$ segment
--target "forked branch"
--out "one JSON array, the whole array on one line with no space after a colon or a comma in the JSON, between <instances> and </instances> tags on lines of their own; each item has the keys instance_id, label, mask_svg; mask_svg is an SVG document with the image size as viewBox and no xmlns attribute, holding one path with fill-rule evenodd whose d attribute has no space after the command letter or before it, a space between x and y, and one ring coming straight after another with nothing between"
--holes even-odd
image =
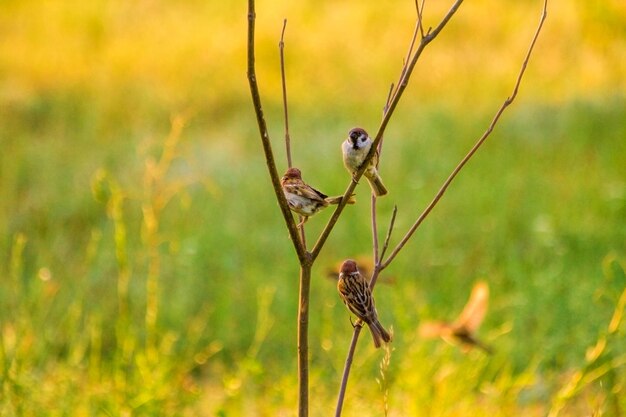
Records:
<instances>
[{"instance_id":1,"label":"forked branch","mask_svg":"<svg viewBox=\"0 0 626 417\"><path fill-rule=\"evenodd\" d=\"M256 17L254 0L248 0L248 25L247 48L247 76L251 93L254 108L267 166L276 198L279 204L284 219L287 225L290 237L295 249L301 265L309 263L309 259L306 253L304 246L298 237L298 232L296 225L281 187L272 149L266 122L264 117L260 95L258 87L255 65L255 19Z\"/></svg>"},{"instance_id":2,"label":"forked branch","mask_svg":"<svg viewBox=\"0 0 626 417\"><path fill-rule=\"evenodd\" d=\"M521 68L516 79L512 93L503 103L496 113L487 129L470 150L454 169L432 200L391 253L387 259L381 265L382 269L386 268L393 260L413 235L417 229L443 196L450 185L457 175L488 138L494 129L504 111L511 105L517 96L521 82L537 40L547 16L547 0L544 0L543 8L540 20L522 64Z\"/></svg>"},{"instance_id":3,"label":"forked branch","mask_svg":"<svg viewBox=\"0 0 626 417\"><path fill-rule=\"evenodd\" d=\"M464 0L456 0L442 20L434 30L429 30L427 34L422 37L418 46L409 62L405 62L399 81L396 85L396 89L392 96L388 109L385 113L369 153L362 164L360 168L354 175L345 192L342 202L338 205L319 237L311 252L312 259L316 258L335 225L346 204L348 196L352 195L354 190L365 170L369 162L374 156L388 124L399 102L401 97L407 86L411 75L416 64L423 51L437 36L453 16ZM413 44L418 35L418 28L421 27L421 11L418 15L418 23L411 42ZM412 47L408 49L411 51Z\"/></svg>"},{"instance_id":4,"label":"forked branch","mask_svg":"<svg viewBox=\"0 0 626 417\"><path fill-rule=\"evenodd\" d=\"M389 243L390 236L393 230L397 210L395 206L380 257L376 259L375 266L370 283L371 290L377 281L378 274L392 262L420 225L440 200L450 184L490 135L506 108L515 100L530 57L547 16L547 0L544 0L541 17L519 72L511 95L507 98L499 109L485 132L467 154L454 169L433 199L386 260L382 261ZM425 46L433 40L457 10L462 0L455 3L439 25L434 30L422 35L421 41L409 64L405 60L399 82L391 100L391 104L384 107L389 110L384 113L383 121L372 147L378 143L405 87L416 63ZM360 335L361 327L357 326L354 330L352 339L349 347L339 392L335 416L340 417L356 344ZM418 22L409 49L409 55L419 29L421 29L423 2L421 10L416 1L418 13ZM374 219L374 224L372 229L375 234L377 230ZM376 257L378 255L377 247L375 248ZM375 246L378 240L374 236ZM371 210L374 215L375 210Z\"/></svg>"}]
</instances>

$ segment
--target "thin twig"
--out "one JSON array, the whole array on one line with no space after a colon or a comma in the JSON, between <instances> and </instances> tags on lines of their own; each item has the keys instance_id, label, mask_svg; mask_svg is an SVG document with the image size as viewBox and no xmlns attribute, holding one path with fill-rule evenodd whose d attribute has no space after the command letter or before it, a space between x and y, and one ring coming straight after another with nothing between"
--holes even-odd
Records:
<instances>
[{"instance_id":1,"label":"thin twig","mask_svg":"<svg viewBox=\"0 0 626 417\"><path fill-rule=\"evenodd\" d=\"M376 263L370 282L370 288L372 292L380 272L387 267L410 238L417 228L439 200L453 179L487 138L495 126L504 110L512 103L516 96L524 73L531 54L547 15L547 0L544 0L543 10L539 24L534 35L518 76L511 96L506 99L489 126L485 133L468 154L455 169L436 196L402 240L396 247L386 261L382 263ZM382 134L393 112L413 70L418 58L425 46L433 40L458 9L462 0L458 0L452 7L448 13L434 30L429 30L422 40L407 70L403 75L400 85L393 98L389 111L386 113L376 138L374 144L382 138ZM342 405L355 347L360 333L360 329L355 328L347 357L338 398L338 402L335 417L340 417ZM383 249L383 255L387 248L396 215L395 207Z\"/></svg>"},{"instance_id":2,"label":"thin twig","mask_svg":"<svg viewBox=\"0 0 626 417\"><path fill-rule=\"evenodd\" d=\"M382 258L379 254L379 241L378 236L377 213L377 200L376 196L372 192L371 199L371 222L372 234L373 246L373 257L375 268L378 268L379 263ZM385 104L383 107L383 118L388 110L393 93L394 84L392 83L389 90ZM381 140L378 145L378 151L377 168L381 159L383 143L383 140Z\"/></svg>"},{"instance_id":3,"label":"thin twig","mask_svg":"<svg viewBox=\"0 0 626 417\"><path fill-rule=\"evenodd\" d=\"M409 240L420 225L440 200L453 180L461 170L487 139L490 135L501 116L508 106L513 102L516 97L529 60L547 15L547 0L544 0L544 5L540 21L533 37L517 77L512 94L506 99L496 113L487 129L476 143L455 168L443 184L433 199L395 248L386 260L382 264L382 269L386 268L393 260Z\"/></svg>"},{"instance_id":4,"label":"thin twig","mask_svg":"<svg viewBox=\"0 0 626 417\"><path fill-rule=\"evenodd\" d=\"M331 217L320 235L311 252L312 261L316 259L337 221L346 204L348 198L352 193L370 161L376 152L388 123L395 110L402 95L408 84L409 79L418 60L426 46L432 42L446 25L462 4L463 0L456 0L450 9L439 24L434 30L428 32L421 40L405 73L403 73L387 112L385 114L382 121L370 150L367 156L361 166L354 175L345 192L342 201L337 206Z\"/></svg>"},{"instance_id":5,"label":"thin twig","mask_svg":"<svg viewBox=\"0 0 626 417\"><path fill-rule=\"evenodd\" d=\"M421 37L424 38L424 33L422 21L423 23L423 21L422 17L425 4L425 0L422 0L422 2L421 9L418 5L418 0L415 0L416 9L418 17L418 22L421 34Z\"/></svg>"},{"instance_id":6,"label":"thin twig","mask_svg":"<svg viewBox=\"0 0 626 417\"><path fill-rule=\"evenodd\" d=\"M387 98L385 104L385 105L383 108L383 114L384 116L387 112L389 108L389 104L393 95L394 87L394 83L391 83Z\"/></svg>"},{"instance_id":7,"label":"thin twig","mask_svg":"<svg viewBox=\"0 0 626 417\"><path fill-rule=\"evenodd\" d=\"M421 32L421 37L423 40L424 36L421 21L421 16L418 5L417 0L415 0L415 3L418 14L418 18L416 21L414 31L410 41L406 56L403 60L403 64L401 70L399 81L403 81L402 80L408 69L409 62L411 61L411 57L415 46L415 42L417 41L418 33ZM397 90L392 92L388 98L385 106L388 111L390 99L397 94ZM399 86L399 82L396 88L396 90Z\"/></svg>"},{"instance_id":8,"label":"thin twig","mask_svg":"<svg viewBox=\"0 0 626 417\"><path fill-rule=\"evenodd\" d=\"M306 244L306 237L304 223L303 225L304 218L303 216L299 216L299 220L300 224L299 229L301 242L304 248L306 249L307 245Z\"/></svg>"},{"instance_id":9,"label":"thin twig","mask_svg":"<svg viewBox=\"0 0 626 417\"><path fill-rule=\"evenodd\" d=\"M287 20L288 19L284 19L280 40L279 44L281 77L282 91L284 114L285 136L286 155L287 159L288 167L291 168L292 166L292 161L290 143L289 123L288 110L287 90L286 85L285 67L284 52L284 36L286 28Z\"/></svg>"},{"instance_id":10,"label":"thin twig","mask_svg":"<svg viewBox=\"0 0 626 417\"><path fill-rule=\"evenodd\" d=\"M377 224L377 217L376 215L377 211L377 207L376 203L377 199L373 192L371 198L371 205L370 203L371 211L371 219L372 239L373 257L375 266L378 262L379 256L379 246Z\"/></svg>"},{"instance_id":11,"label":"thin twig","mask_svg":"<svg viewBox=\"0 0 626 417\"><path fill-rule=\"evenodd\" d=\"M391 218L386 237L384 242L383 247L380 253L380 257L381 258L377 259L377 263L380 263L384 257L389 245L389 243L394 226L397 213L397 205L394 205Z\"/></svg>"},{"instance_id":12,"label":"thin twig","mask_svg":"<svg viewBox=\"0 0 626 417\"><path fill-rule=\"evenodd\" d=\"M294 247L301 265L309 262L309 258L304 247L299 240L296 225L281 187L278 173L276 167L266 122L264 116L257 81L255 65L255 48L254 44L255 34L255 0L248 0L248 27L247 50L247 75L256 117L267 166L275 194L277 200L288 229L290 238Z\"/></svg>"},{"instance_id":13,"label":"thin twig","mask_svg":"<svg viewBox=\"0 0 626 417\"><path fill-rule=\"evenodd\" d=\"M309 365L308 360L308 337L309 307L311 272L312 263L301 263L300 268L297 334L298 366L299 396L298 407L298 416L303 417L308 415L309 375L308 369ZM287 22L284 18L279 45L281 78L284 115L285 137L286 154L288 167L292 167L292 161L290 141L287 90L286 83L284 50L284 38ZM299 216L299 224L300 242L306 253L306 237L303 217Z\"/></svg>"},{"instance_id":14,"label":"thin twig","mask_svg":"<svg viewBox=\"0 0 626 417\"><path fill-rule=\"evenodd\" d=\"M349 351L345 361L344 370L341 382L339 394L337 403L335 416L340 417L341 413L347 385L349 375L353 359L357 341L361 330L363 326L355 326Z\"/></svg>"}]
</instances>

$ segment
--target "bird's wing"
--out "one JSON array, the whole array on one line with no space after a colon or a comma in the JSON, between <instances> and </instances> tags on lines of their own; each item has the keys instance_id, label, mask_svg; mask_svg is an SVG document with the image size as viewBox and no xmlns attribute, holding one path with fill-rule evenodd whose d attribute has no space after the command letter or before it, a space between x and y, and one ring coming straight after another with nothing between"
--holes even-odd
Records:
<instances>
[{"instance_id":1,"label":"bird's wing","mask_svg":"<svg viewBox=\"0 0 626 417\"><path fill-rule=\"evenodd\" d=\"M339 279L337 287L344 302L351 312L361 319L368 323L372 320L370 316L373 311L375 311L372 297L367 282L363 279L349 278Z\"/></svg>"},{"instance_id":2,"label":"bird's wing","mask_svg":"<svg viewBox=\"0 0 626 417\"><path fill-rule=\"evenodd\" d=\"M293 185L287 185L288 192L311 200L318 201L323 201L327 196L310 186L305 184L299 186Z\"/></svg>"},{"instance_id":3,"label":"bird's wing","mask_svg":"<svg viewBox=\"0 0 626 417\"><path fill-rule=\"evenodd\" d=\"M489 288L486 282L480 281L474 285L469 299L463 310L455 322L454 326L459 328L463 327L467 329L470 333L474 333L478 328L482 322L486 314L488 308Z\"/></svg>"}]
</instances>

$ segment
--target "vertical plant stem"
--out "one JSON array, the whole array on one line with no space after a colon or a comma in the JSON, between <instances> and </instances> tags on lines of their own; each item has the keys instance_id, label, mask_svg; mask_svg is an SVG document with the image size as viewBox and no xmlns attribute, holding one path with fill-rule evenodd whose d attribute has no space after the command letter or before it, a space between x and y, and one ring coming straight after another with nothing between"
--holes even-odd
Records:
<instances>
[{"instance_id":1,"label":"vertical plant stem","mask_svg":"<svg viewBox=\"0 0 626 417\"><path fill-rule=\"evenodd\" d=\"M308 396L309 392L308 346L309 301L310 297L311 263L304 263L300 269L300 287L299 294L297 347L298 351L298 374L299 378L298 417L308 417L309 400Z\"/></svg>"},{"instance_id":2,"label":"vertical plant stem","mask_svg":"<svg viewBox=\"0 0 626 417\"><path fill-rule=\"evenodd\" d=\"M299 227L300 237L302 246L306 249L306 236L305 229L303 224L302 223ZM299 221L301 222L303 221L303 217L301 216L299 216Z\"/></svg>"},{"instance_id":3,"label":"vertical plant stem","mask_svg":"<svg viewBox=\"0 0 626 417\"><path fill-rule=\"evenodd\" d=\"M290 142L289 124L288 111L287 90L286 83L285 66L284 51L284 36L286 28L287 20L288 19L284 19L283 24L279 45L280 59L281 81L282 88L283 106L284 114L285 136L285 140L286 154L288 166L290 169L292 166L292 162Z\"/></svg>"},{"instance_id":4,"label":"vertical plant stem","mask_svg":"<svg viewBox=\"0 0 626 417\"><path fill-rule=\"evenodd\" d=\"M298 377L299 389L298 412L299 417L308 417L309 400L308 395L309 388L308 363L308 339L309 301L311 270L314 258L306 249L303 229L299 232L294 220L282 189L277 171L271 143L267 126L263 113L260 94L258 86L255 65L255 22L256 16L254 0L248 0L247 70L247 76L266 163L276 199L278 203L289 232L290 239L297 254L300 266L300 281L298 319ZM285 112L285 121L288 116ZM285 111L287 106L285 100Z\"/></svg>"},{"instance_id":5,"label":"vertical plant stem","mask_svg":"<svg viewBox=\"0 0 626 417\"><path fill-rule=\"evenodd\" d=\"M379 263L381 262L384 257L389 246L389 242L392 234L395 223L395 221L397 214L397 205L394 205L394 209L393 209L391 218L386 237L384 242L383 247L380 253ZM384 269L381 266L380 270Z\"/></svg>"},{"instance_id":6,"label":"vertical plant stem","mask_svg":"<svg viewBox=\"0 0 626 417\"><path fill-rule=\"evenodd\" d=\"M377 222L377 218L376 214L377 214L376 196L372 193L371 200L371 219L372 237L373 257L375 267L379 262L379 248L378 235Z\"/></svg>"},{"instance_id":7,"label":"vertical plant stem","mask_svg":"<svg viewBox=\"0 0 626 417\"><path fill-rule=\"evenodd\" d=\"M255 36L255 20L256 16L254 0L248 0L248 26L247 49L247 76L261 141L269 174L274 192L289 233L289 235L299 260L300 264L307 262L306 250L299 239L296 225L281 187L280 180L277 170L268 130L264 116L261 101L257 80L255 65L255 48L254 44Z\"/></svg>"}]
</instances>

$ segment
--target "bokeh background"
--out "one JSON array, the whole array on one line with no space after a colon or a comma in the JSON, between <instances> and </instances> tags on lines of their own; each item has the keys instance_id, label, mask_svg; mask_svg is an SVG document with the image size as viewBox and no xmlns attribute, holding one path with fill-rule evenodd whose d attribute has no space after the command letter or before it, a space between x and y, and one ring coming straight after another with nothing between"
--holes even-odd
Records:
<instances>
[{"instance_id":1,"label":"bokeh background","mask_svg":"<svg viewBox=\"0 0 626 417\"><path fill-rule=\"evenodd\" d=\"M278 416L294 415L297 399L295 349L297 262L268 180L246 80L246 2L120 0L64 1L3 0L0 6L0 413L4 416ZM626 4L622 1L550 0L548 18L514 105L381 280L375 294L382 322L395 330L392 352L374 351L368 336L360 339L343 415L511 416L518 415L620 416L626 410L624 326L626 229ZM353 125L376 131L389 86L398 76L416 18L413 1L257 1L257 68L262 97L280 171L285 168L278 46L283 19L287 17L286 58L293 157L307 181L329 194L341 194L349 182L339 154L339 144ZM540 16L541 1L468 1L424 54L387 131L380 171L391 194L379 201L380 225L387 225L394 204L399 208L393 243L398 241L508 96ZM332 414L351 329L347 312L338 299L332 274L339 260L371 253L368 187L357 187L358 205L347 208L314 268L311 299L311 416ZM419 337L418 324L433 319L454 320L477 280L485 280L491 288L489 312L478 334L496 352L491 356ZM435 26L449 7L448 2L429 0L425 9L425 26ZM313 240L330 214L330 209L307 222L307 235Z\"/></svg>"}]
</instances>

